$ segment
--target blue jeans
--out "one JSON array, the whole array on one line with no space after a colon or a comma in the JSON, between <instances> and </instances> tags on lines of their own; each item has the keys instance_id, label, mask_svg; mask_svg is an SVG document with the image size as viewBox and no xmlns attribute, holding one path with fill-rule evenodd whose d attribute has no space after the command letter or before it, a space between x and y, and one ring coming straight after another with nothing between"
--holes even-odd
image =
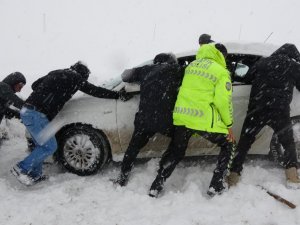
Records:
<instances>
[{"instance_id":1,"label":"blue jeans","mask_svg":"<svg viewBox=\"0 0 300 225\"><path fill-rule=\"evenodd\" d=\"M20 116L23 123L31 135L35 144L35 148L33 150L30 155L29 155L22 161L18 163L18 165L21 171L29 175L34 178L42 175L42 165L44 160L55 152L57 148L57 142L55 137L51 137L48 141L41 145L37 142L39 133L49 124L49 121L45 114L39 112L34 110L23 107L20 112Z\"/></svg>"}]
</instances>

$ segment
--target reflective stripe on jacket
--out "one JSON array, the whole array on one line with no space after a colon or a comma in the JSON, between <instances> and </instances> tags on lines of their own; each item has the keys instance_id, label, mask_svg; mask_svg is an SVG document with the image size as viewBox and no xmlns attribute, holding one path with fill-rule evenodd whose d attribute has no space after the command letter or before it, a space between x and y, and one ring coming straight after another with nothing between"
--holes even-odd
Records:
<instances>
[{"instance_id":1,"label":"reflective stripe on jacket","mask_svg":"<svg viewBox=\"0 0 300 225\"><path fill-rule=\"evenodd\" d=\"M196 60L192 62L187 66L181 87L178 94L177 99L173 113L173 119L174 125L183 126L196 130L218 133L228 133L228 128L232 126L233 122L232 90L230 75L226 67L226 63L222 53L212 44L206 44L201 47L197 53Z\"/></svg>"}]
</instances>

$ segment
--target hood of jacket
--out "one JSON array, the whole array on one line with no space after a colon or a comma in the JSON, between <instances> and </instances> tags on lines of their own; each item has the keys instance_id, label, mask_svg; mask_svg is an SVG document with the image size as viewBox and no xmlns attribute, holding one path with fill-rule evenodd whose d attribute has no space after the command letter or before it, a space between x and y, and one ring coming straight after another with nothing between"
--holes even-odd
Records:
<instances>
[{"instance_id":1,"label":"hood of jacket","mask_svg":"<svg viewBox=\"0 0 300 225\"><path fill-rule=\"evenodd\" d=\"M210 44L206 44L201 46L198 51L196 57L196 59L204 58L206 59L210 59L216 62L222 66L222 67L226 68L226 62L224 57L222 53L216 48L214 43Z\"/></svg>"},{"instance_id":2,"label":"hood of jacket","mask_svg":"<svg viewBox=\"0 0 300 225\"><path fill-rule=\"evenodd\" d=\"M293 59L299 63L300 63L300 54L298 50L294 44L291 44L287 43L283 45L273 53L272 54L271 56L285 55L291 59Z\"/></svg>"},{"instance_id":3,"label":"hood of jacket","mask_svg":"<svg viewBox=\"0 0 300 225\"><path fill-rule=\"evenodd\" d=\"M26 83L26 79L24 75L22 73L18 72L15 72L10 74L5 78L4 78L2 82L3 82L7 84L12 87L16 84L21 83L27 84Z\"/></svg>"}]
</instances>

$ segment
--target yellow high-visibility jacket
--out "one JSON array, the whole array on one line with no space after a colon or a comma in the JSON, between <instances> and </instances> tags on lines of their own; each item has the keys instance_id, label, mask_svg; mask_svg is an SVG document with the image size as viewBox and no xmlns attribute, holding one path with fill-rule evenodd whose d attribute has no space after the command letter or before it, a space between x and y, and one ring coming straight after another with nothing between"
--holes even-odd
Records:
<instances>
[{"instance_id":1,"label":"yellow high-visibility jacket","mask_svg":"<svg viewBox=\"0 0 300 225\"><path fill-rule=\"evenodd\" d=\"M229 72L226 68L226 63L223 55L219 50L215 48L215 44L207 44L200 47L195 60L189 64L185 70L185 73L182 84L179 91L173 113L173 125L184 126L191 129L216 133L221 133L228 134L228 129L233 125L232 87L231 80Z\"/></svg>"}]
</instances>

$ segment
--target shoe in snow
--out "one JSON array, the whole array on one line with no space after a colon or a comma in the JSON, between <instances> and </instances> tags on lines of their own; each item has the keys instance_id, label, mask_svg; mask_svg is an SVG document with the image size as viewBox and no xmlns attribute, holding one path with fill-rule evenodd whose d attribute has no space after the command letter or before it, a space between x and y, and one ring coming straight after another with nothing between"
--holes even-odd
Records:
<instances>
[{"instance_id":1,"label":"shoe in snow","mask_svg":"<svg viewBox=\"0 0 300 225\"><path fill-rule=\"evenodd\" d=\"M296 167L293 167L286 169L285 174L286 172L287 186L288 188L295 189L300 189L300 180L298 176L297 169Z\"/></svg>"},{"instance_id":2,"label":"shoe in snow","mask_svg":"<svg viewBox=\"0 0 300 225\"><path fill-rule=\"evenodd\" d=\"M18 165L14 165L16 166L13 166L11 170L10 169L11 172L16 178L19 182L27 186L30 186L34 184L34 181L28 174L24 173Z\"/></svg>"},{"instance_id":3,"label":"shoe in snow","mask_svg":"<svg viewBox=\"0 0 300 225\"><path fill-rule=\"evenodd\" d=\"M150 197L157 198L161 193L163 189L164 183L163 179L156 178L152 184L148 194Z\"/></svg>"},{"instance_id":4,"label":"shoe in snow","mask_svg":"<svg viewBox=\"0 0 300 225\"><path fill-rule=\"evenodd\" d=\"M11 169L11 173L16 177L19 182L27 186L30 186L45 180L49 178L47 175L43 175L35 177L31 176L29 172L29 174L24 173L18 165L16 165Z\"/></svg>"},{"instance_id":5,"label":"shoe in snow","mask_svg":"<svg viewBox=\"0 0 300 225\"><path fill-rule=\"evenodd\" d=\"M240 179L240 175L238 173L234 172L230 172L230 174L229 175L225 177L225 181L226 181L229 187L236 186Z\"/></svg>"},{"instance_id":6,"label":"shoe in snow","mask_svg":"<svg viewBox=\"0 0 300 225\"><path fill-rule=\"evenodd\" d=\"M207 195L211 197L214 197L216 195L220 195L224 192L228 190L228 188L225 188L221 190L217 190L213 187L210 187L208 191L207 190Z\"/></svg>"},{"instance_id":7,"label":"shoe in snow","mask_svg":"<svg viewBox=\"0 0 300 225\"><path fill-rule=\"evenodd\" d=\"M114 185L117 185L123 187L127 185L129 179L129 175L128 174L120 173L117 178L113 179L110 180L112 181Z\"/></svg>"},{"instance_id":8,"label":"shoe in snow","mask_svg":"<svg viewBox=\"0 0 300 225\"><path fill-rule=\"evenodd\" d=\"M219 195L228 190L228 185L223 178L217 179L215 179L214 176L209 187L209 191L208 189L207 194L211 197L215 196L217 194Z\"/></svg>"},{"instance_id":9,"label":"shoe in snow","mask_svg":"<svg viewBox=\"0 0 300 225\"><path fill-rule=\"evenodd\" d=\"M151 190L150 188L149 193L148 195L153 198L158 198L158 197L160 193L158 190L153 190L155 189Z\"/></svg>"},{"instance_id":10,"label":"shoe in snow","mask_svg":"<svg viewBox=\"0 0 300 225\"><path fill-rule=\"evenodd\" d=\"M32 178L34 183L35 184L36 184L49 179L49 176L47 175L42 175L34 178Z\"/></svg>"}]
</instances>

